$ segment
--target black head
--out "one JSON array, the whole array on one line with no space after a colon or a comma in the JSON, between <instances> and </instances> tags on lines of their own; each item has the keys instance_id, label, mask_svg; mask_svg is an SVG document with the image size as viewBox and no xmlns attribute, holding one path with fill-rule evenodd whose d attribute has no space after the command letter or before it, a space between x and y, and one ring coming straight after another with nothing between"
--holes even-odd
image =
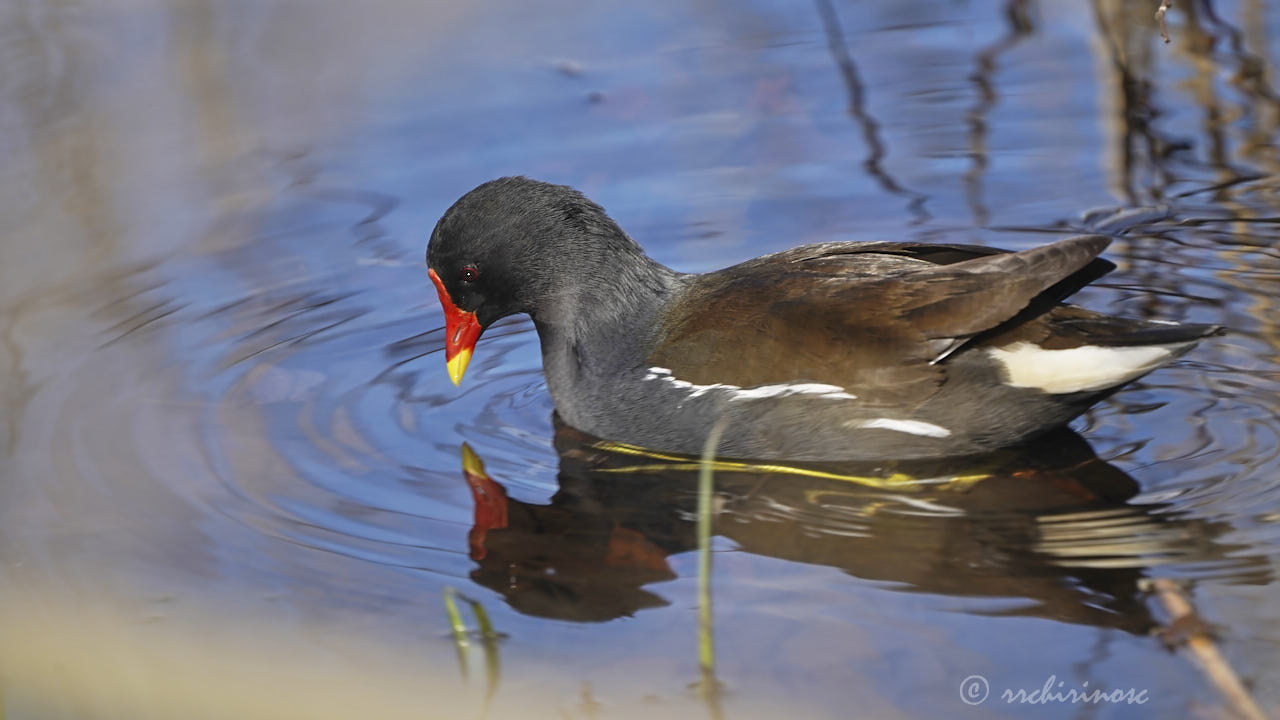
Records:
<instances>
[{"instance_id":1,"label":"black head","mask_svg":"<svg viewBox=\"0 0 1280 720\"><path fill-rule=\"evenodd\" d=\"M535 316L552 305L577 302L578 290L588 290L596 275L609 272L609 267L624 254L644 254L599 207L573 188L517 177L507 177L484 183L461 197L439 220L429 242L426 259L459 311L474 312L482 328L509 314L525 312Z\"/></svg>"}]
</instances>

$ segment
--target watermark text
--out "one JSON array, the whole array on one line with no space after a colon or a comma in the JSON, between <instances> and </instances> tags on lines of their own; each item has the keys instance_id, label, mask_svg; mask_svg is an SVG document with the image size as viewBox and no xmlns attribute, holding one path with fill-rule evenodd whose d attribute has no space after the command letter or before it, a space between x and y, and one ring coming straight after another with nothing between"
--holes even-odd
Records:
<instances>
[{"instance_id":1,"label":"watermark text","mask_svg":"<svg viewBox=\"0 0 1280 720\"><path fill-rule=\"evenodd\" d=\"M996 700L1008 704L1119 704L1142 705L1150 701L1148 690L1136 688L1106 688L1090 687L1089 681L1084 681L1077 685L1069 685L1066 681L1058 680L1056 675L1050 675L1042 686L1031 688L1003 688ZM969 705L980 705L990 697L990 684L983 675L970 675L960 683L960 695L963 702Z\"/></svg>"}]
</instances>

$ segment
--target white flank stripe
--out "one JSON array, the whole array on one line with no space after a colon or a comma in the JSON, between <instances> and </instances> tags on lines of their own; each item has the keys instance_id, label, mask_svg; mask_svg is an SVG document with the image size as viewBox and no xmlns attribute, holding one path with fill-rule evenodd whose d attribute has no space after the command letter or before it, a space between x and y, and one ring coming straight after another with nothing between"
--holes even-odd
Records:
<instances>
[{"instance_id":1,"label":"white flank stripe","mask_svg":"<svg viewBox=\"0 0 1280 720\"><path fill-rule=\"evenodd\" d=\"M832 385L816 383L793 383L766 385L747 388L729 384L698 385L674 378L668 368L651 367L643 378L647 380L659 380L667 383L676 388L692 390L687 397L692 398L715 391L729 391L731 400L740 400L785 397L797 395L812 395L826 399L857 399L855 395L846 392L844 388Z\"/></svg>"},{"instance_id":2,"label":"white flank stripe","mask_svg":"<svg viewBox=\"0 0 1280 720\"><path fill-rule=\"evenodd\" d=\"M935 424L923 421L886 418L877 418L872 420L850 421L845 426L869 429L887 429L922 436L942 438L950 436L951 432L947 429Z\"/></svg>"},{"instance_id":3,"label":"white flank stripe","mask_svg":"<svg viewBox=\"0 0 1280 720\"><path fill-rule=\"evenodd\" d=\"M734 393L735 398L745 399L771 397L782 397L803 394L811 394L834 399L856 399L856 396L845 392L844 388L832 385L816 383L795 383L793 384L778 384L736 389Z\"/></svg>"},{"instance_id":4,"label":"white flank stripe","mask_svg":"<svg viewBox=\"0 0 1280 720\"><path fill-rule=\"evenodd\" d=\"M1030 342L1020 341L1003 347L987 349L988 355L1003 367L1006 384L1016 387L1033 388L1055 394L1106 389L1143 375L1167 361L1180 346L1151 346L1117 347L1084 346L1070 349L1046 350Z\"/></svg>"}]
</instances>

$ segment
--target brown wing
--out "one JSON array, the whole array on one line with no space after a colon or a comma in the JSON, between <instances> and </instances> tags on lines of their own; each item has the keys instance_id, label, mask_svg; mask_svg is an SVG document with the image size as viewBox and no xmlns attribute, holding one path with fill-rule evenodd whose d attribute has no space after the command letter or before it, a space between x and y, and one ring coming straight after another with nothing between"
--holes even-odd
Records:
<instances>
[{"instance_id":1,"label":"brown wing","mask_svg":"<svg viewBox=\"0 0 1280 720\"><path fill-rule=\"evenodd\" d=\"M848 388L867 401L902 402L932 392L942 380L943 368L929 363L944 349L1017 316L1045 291L1056 294L1110 242L1104 236L1079 236L1022 252L1006 253L963 246L922 246L897 243L829 244L797 248L697 277L676 302L663 323L649 362L671 369L676 378L699 384L728 383L745 387L798 381L830 384ZM1098 266L1083 273L1096 278Z\"/></svg>"}]
</instances>

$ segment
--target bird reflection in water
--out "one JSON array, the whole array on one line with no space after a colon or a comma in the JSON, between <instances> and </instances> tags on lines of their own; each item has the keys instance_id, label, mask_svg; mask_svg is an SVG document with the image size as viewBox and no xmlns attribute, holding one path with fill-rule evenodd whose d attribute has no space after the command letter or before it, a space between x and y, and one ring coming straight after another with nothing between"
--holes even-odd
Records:
<instances>
[{"instance_id":1,"label":"bird reflection in water","mask_svg":"<svg viewBox=\"0 0 1280 720\"><path fill-rule=\"evenodd\" d=\"M1139 492L1139 483L1120 469L1098 458L1083 437L1064 428L1025 445L970 459L863 464L756 464L725 461L716 462L715 490L721 503L714 531L750 554L836 568L862 579L893 583L901 590L977 599L1000 599L999 609L977 603L973 612L1036 617L1145 634L1157 625L1146 604L1145 580L1153 567L1181 563L1229 570L1237 580L1264 582L1272 575L1266 559L1219 540L1229 525L1178 514L1159 504L1127 504ZM502 594L513 609L528 615L584 622L601 622L669 603L646 586L676 578L667 557L696 549L697 459L602 441L556 421L555 445L560 458L558 490L546 505L511 500L469 446L462 446L464 474L476 504L469 542L473 581ZM1010 597L1027 601L1009 610Z\"/></svg>"}]
</instances>

